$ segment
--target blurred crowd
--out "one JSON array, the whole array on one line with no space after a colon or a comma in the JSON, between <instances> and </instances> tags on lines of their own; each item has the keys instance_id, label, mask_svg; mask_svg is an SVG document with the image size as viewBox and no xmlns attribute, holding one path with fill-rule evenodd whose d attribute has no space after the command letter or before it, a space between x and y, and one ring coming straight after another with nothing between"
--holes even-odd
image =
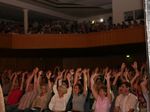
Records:
<instances>
[{"instance_id":1,"label":"blurred crowd","mask_svg":"<svg viewBox=\"0 0 150 112\"><path fill-rule=\"evenodd\" d=\"M80 22L74 21L56 20L45 22L32 22L32 24L29 24L28 33L29 34L62 34L79 33L85 33L96 32L107 31L115 29L122 29L134 26L137 26L144 25L144 21L142 20L124 21L122 23L114 24L112 23L112 19L107 19L109 20L101 22L91 21L85 21L78 23ZM1 21L0 24L0 33L16 33L23 34L24 32L24 27L23 23L14 22L10 21Z\"/></svg>"},{"instance_id":2,"label":"blurred crowd","mask_svg":"<svg viewBox=\"0 0 150 112\"><path fill-rule=\"evenodd\" d=\"M115 68L105 67L97 67L93 69L89 68L80 68L62 69L62 70L57 67L54 71L50 70L44 71L37 67L30 71L29 70L23 71L4 70L0 75L0 79L5 100L5 106L6 112L149 112L150 105L149 90L149 78L147 70L147 64L139 65L135 60L131 65L127 65L124 63L121 64L119 68L113 67Z\"/></svg>"}]
</instances>

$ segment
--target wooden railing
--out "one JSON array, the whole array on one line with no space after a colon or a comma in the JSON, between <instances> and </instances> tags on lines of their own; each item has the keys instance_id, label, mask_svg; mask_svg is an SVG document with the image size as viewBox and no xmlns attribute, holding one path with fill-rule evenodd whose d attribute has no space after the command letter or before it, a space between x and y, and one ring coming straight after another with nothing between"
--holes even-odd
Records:
<instances>
[{"instance_id":1,"label":"wooden railing","mask_svg":"<svg viewBox=\"0 0 150 112\"><path fill-rule=\"evenodd\" d=\"M128 44L137 43L141 43L145 42L145 34L144 27L142 26L137 26L139 27L135 27L124 29L119 29L108 31L99 32L83 34L37 34L21 35L23 34L0 35L0 48L4 48L21 49L36 49L55 48L82 48L97 47L102 46L117 45Z\"/></svg>"}]
</instances>

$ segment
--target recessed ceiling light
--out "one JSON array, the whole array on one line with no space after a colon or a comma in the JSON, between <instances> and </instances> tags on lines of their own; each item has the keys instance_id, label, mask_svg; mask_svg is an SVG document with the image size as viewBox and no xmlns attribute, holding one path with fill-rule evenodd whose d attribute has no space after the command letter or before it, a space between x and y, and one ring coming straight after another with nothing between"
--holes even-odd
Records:
<instances>
[{"instance_id":1,"label":"recessed ceiling light","mask_svg":"<svg viewBox=\"0 0 150 112\"><path fill-rule=\"evenodd\" d=\"M99 18L101 19L99 20L101 23L105 21L104 20L103 18Z\"/></svg>"}]
</instances>

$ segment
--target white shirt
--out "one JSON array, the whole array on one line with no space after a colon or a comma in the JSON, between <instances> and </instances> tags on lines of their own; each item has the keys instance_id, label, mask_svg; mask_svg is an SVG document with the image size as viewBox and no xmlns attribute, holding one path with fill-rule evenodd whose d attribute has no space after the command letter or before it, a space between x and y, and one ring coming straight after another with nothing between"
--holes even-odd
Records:
<instances>
[{"instance_id":1,"label":"white shirt","mask_svg":"<svg viewBox=\"0 0 150 112\"><path fill-rule=\"evenodd\" d=\"M65 111L67 104L72 92L72 87L69 87L66 94L62 97L59 97L58 92L55 93L55 94L52 98L49 104L49 109L55 111ZM53 90L54 88L56 92L56 86L57 85L54 85Z\"/></svg>"},{"instance_id":2,"label":"white shirt","mask_svg":"<svg viewBox=\"0 0 150 112\"><path fill-rule=\"evenodd\" d=\"M127 112L131 109L134 109L136 112L138 101L137 97L131 93L130 93L127 95L119 94L121 95L117 96L116 100L115 107L119 107L121 111L122 112Z\"/></svg>"}]
</instances>

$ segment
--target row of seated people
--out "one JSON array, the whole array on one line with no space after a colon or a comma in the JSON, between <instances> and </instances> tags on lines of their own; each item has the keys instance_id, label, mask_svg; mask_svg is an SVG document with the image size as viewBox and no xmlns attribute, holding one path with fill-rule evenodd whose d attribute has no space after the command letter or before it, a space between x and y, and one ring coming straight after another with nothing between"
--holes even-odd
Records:
<instances>
[{"instance_id":1,"label":"row of seated people","mask_svg":"<svg viewBox=\"0 0 150 112\"><path fill-rule=\"evenodd\" d=\"M31 25L29 25L28 32L28 34L59 34L82 33L96 32L112 30L113 29L118 29L127 28L133 26L144 25L144 21L142 20L139 22L138 23L135 19L134 21L122 22L122 24L112 24L112 22L105 21L101 23L100 22L96 22L92 24L89 20L89 22L84 22L80 23L76 22L56 21L46 22L40 23L36 22ZM4 21L0 23L0 33L16 33L23 34L24 32L24 25L19 23L9 22L4 22Z\"/></svg>"},{"instance_id":2,"label":"row of seated people","mask_svg":"<svg viewBox=\"0 0 150 112\"><path fill-rule=\"evenodd\" d=\"M149 112L150 105L149 100L148 78L146 66L144 64L140 67L136 61L129 67L124 62L118 69L106 67L107 68L101 68L97 67L93 70L86 68L68 69L60 70L53 72L49 70L45 72L41 70L37 67L30 72L26 72L20 71L11 73L11 70L6 70L1 74L2 86L3 91L5 98L5 102L6 112L70 112L115 112Z\"/></svg>"}]
</instances>

